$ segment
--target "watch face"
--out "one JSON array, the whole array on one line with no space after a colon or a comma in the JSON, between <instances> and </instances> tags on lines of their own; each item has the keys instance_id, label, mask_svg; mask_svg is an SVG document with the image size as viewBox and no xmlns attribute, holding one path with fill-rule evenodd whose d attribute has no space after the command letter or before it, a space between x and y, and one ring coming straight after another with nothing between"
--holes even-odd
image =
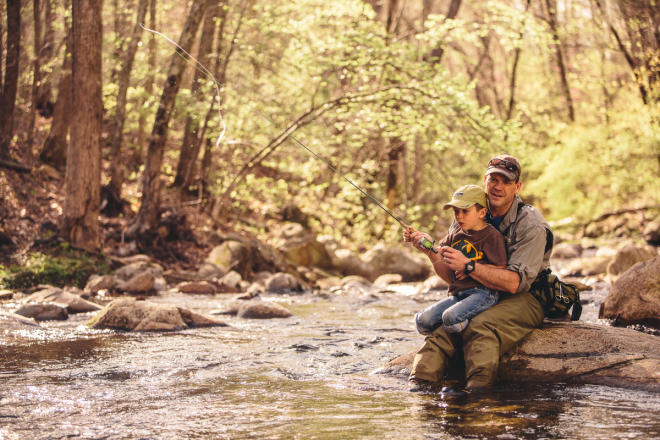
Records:
<instances>
[{"instance_id":1,"label":"watch face","mask_svg":"<svg viewBox=\"0 0 660 440\"><path fill-rule=\"evenodd\" d=\"M466 272L468 272L468 273L473 271L475 267L475 265L474 261L468 261L470 262L466 263Z\"/></svg>"}]
</instances>

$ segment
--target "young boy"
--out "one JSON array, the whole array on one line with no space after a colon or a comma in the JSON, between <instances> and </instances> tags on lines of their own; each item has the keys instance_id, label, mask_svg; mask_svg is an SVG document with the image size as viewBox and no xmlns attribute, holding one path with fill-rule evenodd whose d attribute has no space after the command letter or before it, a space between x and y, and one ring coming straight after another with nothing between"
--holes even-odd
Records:
<instances>
[{"instance_id":1,"label":"young boy","mask_svg":"<svg viewBox=\"0 0 660 440\"><path fill-rule=\"evenodd\" d=\"M477 185L465 185L457 190L450 201L443 206L444 209L453 208L455 221L450 227L446 236L440 243L441 248L438 254L422 245L422 241L431 239L428 235L409 227L403 233L405 241L412 241L414 245L428 255L437 274L449 284L450 296L415 314L415 321L418 331L422 334L428 334L442 325L447 333L458 333L466 328L471 318L496 304L500 294L480 284L469 275L477 261L499 267L506 267L507 257L503 236L492 226L484 221L487 213L485 191ZM460 250L466 258L465 270L455 273L443 261L442 255L447 246Z\"/></svg>"}]
</instances>

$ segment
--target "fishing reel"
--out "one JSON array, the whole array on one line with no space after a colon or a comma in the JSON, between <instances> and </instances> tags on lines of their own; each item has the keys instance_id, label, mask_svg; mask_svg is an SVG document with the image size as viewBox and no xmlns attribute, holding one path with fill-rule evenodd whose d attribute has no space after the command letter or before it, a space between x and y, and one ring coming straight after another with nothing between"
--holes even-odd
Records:
<instances>
[{"instance_id":1,"label":"fishing reel","mask_svg":"<svg viewBox=\"0 0 660 440\"><path fill-rule=\"evenodd\" d=\"M433 251L433 252L437 254L438 250L434 247L434 241L429 241L426 237L422 237L419 242L419 243L424 249Z\"/></svg>"}]
</instances>

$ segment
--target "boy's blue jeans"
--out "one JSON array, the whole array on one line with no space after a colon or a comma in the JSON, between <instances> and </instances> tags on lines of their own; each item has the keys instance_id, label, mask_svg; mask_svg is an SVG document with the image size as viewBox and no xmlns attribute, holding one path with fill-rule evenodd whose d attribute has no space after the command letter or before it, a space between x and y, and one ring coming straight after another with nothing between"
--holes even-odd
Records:
<instances>
[{"instance_id":1,"label":"boy's blue jeans","mask_svg":"<svg viewBox=\"0 0 660 440\"><path fill-rule=\"evenodd\" d=\"M496 304L499 298L499 292L483 287L475 287L461 291L438 302L415 314L415 321L417 329L421 334L427 334L431 332L442 325L447 333L455 333L460 332L467 327L469 320L481 312L491 307Z\"/></svg>"}]
</instances>

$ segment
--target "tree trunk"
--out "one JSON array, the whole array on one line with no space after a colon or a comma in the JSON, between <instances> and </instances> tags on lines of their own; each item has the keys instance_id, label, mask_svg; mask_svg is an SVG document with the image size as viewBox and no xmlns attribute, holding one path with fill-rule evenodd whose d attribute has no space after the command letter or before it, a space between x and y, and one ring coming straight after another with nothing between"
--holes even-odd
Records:
<instances>
[{"instance_id":1,"label":"tree trunk","mask_svg":"<svg viewBox=\"0 0 660 440\"><path fill-rule=\"evenodd\" d=\"M71 126L71 140L67 153L67 162L65 182L65 197L61 230L64 238L73 246L94 252L98 250L100 242L98 217L100 206L101 155L101 139L103 112L102 93L102 0L73 0L72 44L73 120Z\"/></svg>"},{"instance_id":2,"label":"tree trunk","mask_svg":"<svg viewBox=\"0 0 660 440\"><path fill-rule=\"evenodd\" d=\"M65 170L67 155L68 136L71 119L72 109L72 64L71 47L72 31L70 26L65 17L65 26L67 29L65 40L65 48L64 61L61 75L58 86L58 94L53 114L53 119L51 124L50 131L39 158L41 162L49 164L61 171Z\"/></svg>"},{"instance_id":3,"label":"tree trunk","mask_svg":"<svg viewBox=\"0 0 660 440\"><path fill-rule=\"evenodd\" d=\"M433 49L431 51L427 59L436 64L440 63L444 54L444 49L442 45L442 42L438 42L438 45ZM459 11L462 1L463 0L451 0L448 11L446 15L446 19L455 19Z\"/></svg>"},{"instance_id":4,"label":"tree trunk","mask_svg":"<svg viewBox=\"0 0 660 440\"><path fill-rule=\"evenodd\" d=\"M55 0L45 0L44 3L45 15L44 13L43 39L40 49L39 57L42 68L49 65L52 61L55 47L55 36L54 21L56 17L55 11L56 7ZM40 79L37 94L37 98L36 109L42 117L52 117L53 111L51 76L45 68Z\"/></svg>"},{"instance_id":5,"label":"tree trunk","mask_svg":"<svg viewBox=\"0 0 660 440\"><path fill-rule=\"evenodd\" d=\"M13 136L13 122L15 102L17 93L19 70L20 46L21 29L20 0L7 0L7 46L3 86L0 92L0 158L8 159L10 155L10 143Z\"/></svg>"},{"instance_id":6,"label":"tree trunk","mask_svg":"<svg viewBox=\"0 0 660 440\"><path fill-rule=\"evenodd\" d=\"M111 131L109 144L111 161L109 189L116 201L121 199L121 192L124 180L125 168L125 154L121 153L123 138L123 132L125 117L127 94L133 64L138 47L142 30L139 24L143 23L148 4L148 0L140 0L138 6L136 23L129 41L127 49L123 52L121 67L118 77L118 91L116 109L114 117L114 125Z\"/></svg>"},{"instance_id":7,"label":"tree trunk","mask_svg":"<svg viewBox=\"0 0 660 440\"><path fill-rule=\"evenodd\" d=\"M175 179L173 185L175 187L181 187L184 191L190 183L191 170L199 154L201 144L200 133L201 128L199 119L189 115L186 119L183 139L180 150ZM218 0L207 0L206 13L202 28L201 39L198 50L197 59L203 65L207 66L209 56L212 52L214 39L208 37L215 35L216 24L215 20L222 5L218 5ZM195 101L203 101L206 96L199 91L203 81L207 79L205 74L202 70L196 69L191 90Z\"/></svg>"},{"instance_id":8,"label":"tree trunk","mask_svg":"<svg viewBox=\"0 0 660 440\"><path fill-rule=\"evenodd\" d=\"M36 115L39 87L41 79L41 68L40 57L42 40L41 42L41 12L40 0L33 0L34 35L34 49L33 72L32 97L29 120L27 146L29 153L29 162L32 162L32 153L31 155L36 119Z\"/></svg>"},{"instance_id":9,"label":"tree trunk","mask_svg":"<svg viewBox=\"0 0 660 440\"><path fill-rule=\"evenodd\" d=\"M181 48L188 52L192 45L207 4L206 0L195 0L192 5L178 44L181 47L176 49L176 53L172 56L165 86L162 93L153 128L148 148L142 183L142 195L140 208L136 219L129 231L129 236L153 231L156 227L159 219L161 180L161 169L167 136L169 123L174 106L175 99L179 89L182 76L186 66L186 59L182 57Z\"/></svg>"},{"instance_id":10,"label":"tree trunk","mask_svg":"<svg viewBox=\"0 0 660 440\"><path fill-rule=\"evenodd\" d=\"M567 76L567 71L562 50L562 46L559 34L557 18L557 13L556 0L546 0L546 5L548 14L549 22L555 45L555 55L557 64L559 71L562 91L565 97L569 118L573 123L575 120L575 113L573 101L571 94Z\"/></svg>"},{"instance_id":11,"label":"tree trunk","mask_svg":"<svg viewBox=\"0 0 660 440\"><path fill-rule=\"evenodd\" d=\"M514 56L509 87L509 101L505 120L508 120L512 117L515 105L515 92L517 77L517 70L520 58L521 51L521 47L522 46L517 46L514 52ZM519 40L521 45L523 41L526 15L521 24L521 30L519 34ZM532 0L526 0L525 13L528 11Z\"/></svg>"},{"instance_id":12,"label":"tree trunk","mask_svg":"<svg viewBox=\"0 0 660 440\"><path fill-rule=\"evenodd\" d=\"M148 45L148 60L149 72L146 77L144 87L146 96L150 96L153 91L154 75L153 73L156 69L156 59L157 55L156 44L156 35L151 33ZM146 142L145 128L146 124L146 115L144 111L140 111L138 123L138 132L135 151L132 162L134 164L139 164L143 163L143 146ZM157 29L156 16L156 0L149 0L149 29Z\"/></svg>"}]
</instances>

